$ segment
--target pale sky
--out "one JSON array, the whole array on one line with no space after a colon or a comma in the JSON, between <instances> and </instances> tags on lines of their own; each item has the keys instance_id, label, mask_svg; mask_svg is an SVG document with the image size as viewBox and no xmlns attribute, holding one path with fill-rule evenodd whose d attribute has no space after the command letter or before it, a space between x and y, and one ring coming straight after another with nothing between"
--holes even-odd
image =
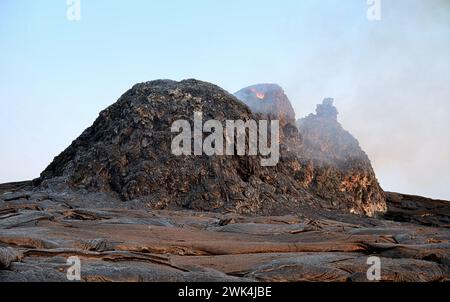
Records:
<instances>
[{"instance_id":1,"label":"pale sky","mask_svg":"<svg viewBox=\"0 0 450 302\"><path fill-rule=\"evenodd\" d=\"M325 97L333 97L340 113L340 121L359 141L371 160L382 187L387 190L450 200L450 0L381 0L381 21L369 21L366 16L367 8L366 0L237 0L219 1L179 0L143 1L81 0L81 21L70 21L66 19L67 0L0 0L0 142L0 183L34 178L87 127L91 125L100 111L114 102L135 83L161 78L177 79L194 78L214 83L232 92L256 83L278 83L285 89L299 118L314 111L315 105Z\"/></svg>"}]
</instances>

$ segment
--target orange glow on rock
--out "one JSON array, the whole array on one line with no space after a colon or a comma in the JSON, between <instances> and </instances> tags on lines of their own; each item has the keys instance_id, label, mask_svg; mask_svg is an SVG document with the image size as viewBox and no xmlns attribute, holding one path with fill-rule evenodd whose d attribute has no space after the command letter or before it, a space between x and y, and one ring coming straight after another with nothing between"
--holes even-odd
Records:
<instances>
[{"instance_id":1,"label":"orange glow on rock","mask_svg":"<svg viewBox=\"0 0 450 302\"><path fill-rule=\"evenodd\" d=\"M256 96L257 98L262 100L263 98L264 100L265 94L261 92L260 92L256 92Z\"/></svg>"}]
</instances>

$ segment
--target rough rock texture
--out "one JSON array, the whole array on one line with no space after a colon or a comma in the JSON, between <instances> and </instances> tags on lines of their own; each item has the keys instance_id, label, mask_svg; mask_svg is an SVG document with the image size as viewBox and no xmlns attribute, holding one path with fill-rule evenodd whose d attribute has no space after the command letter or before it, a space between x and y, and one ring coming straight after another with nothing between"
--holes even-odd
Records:
<instances>
[{"instance_id":1,"label":"rough rock texture","mask_svg":"<svg viewBox=\"0 0 450 302\"><path fill-rule=\"evenodd\" d=\"M330 211L307 209L300 214L257 217L208 212L153 210L132 210L128 208L129 204L112 200L102 207L80 194L55 193L49 197L45 191L19 191L0 194L0 281L67 281L68 257L79 256L81 263L81 281L336 281L367 281L366 273L369 267L367 260L369 256L381 257L381 281L450 281L450 233L448 228L439 228L370 218ZM13 217L15 224L9 223Z\"/></svg>"},{"instance_id":2,"label":"rough rock texture","mask_svg":"<svg viewBox=\"0 0 450 302\"><path fill-rule=\"evenodd\" d=\"M265 115L272 119L278 119L282 127L288 124L295 125L295 112L288 98L281 87L276 84L257 84L240 90L234 94L235 96L246 104L253 112Z\"/></svg>"},{"instance_id":3,"label":"rough rock texture","mask_svg":"<svg viewBox=\"0 0 450 302\"><path fill-rule=\"evenodd\" d=\"M284 91L278 84L257 84L240 90L234 94L237 98L246 104L252 111L260 116L260 118L270 120L278 120L280 127L279 139L283 144L283 148L287 151L294 151L300 144L300 137L296 125L294 109Z\"/></svg>"},{"instance_id":4,"label":"rough rock texture","mask_svg":"<svg viewBox=\"0 0 450 302\"><path fill-rule=\"evenodd\" d=\"M305 184L307 188L323 199L333 202L339 201L348 205L353 213L363 213L370 216L387 211L384 192L380 187L368 157L360 147L358 142L350 133L343 129L337 119L338 111L333 105L333 99L328 98L317 106L316 113L299 120L297 124L302 140L301 147L299 153L301 158L309 163L305 166Z\"/></svg>"},{"instance_id":5,"label":"rough rock texture","mask_svg":"<svg viewBox=\"0 0 450 302\"><path fill-rule=\"evenodd\" d=\"M211 211L229 211L241 213L276 214L299 211L299 205L309 203L318 205L321 201L309 193L290 175L295 167L296 158L282 147L282 158L276 167L262 167L259 156L174 156L171 151L172 138L177 134L170 131L173 122L180 119L188 120L193 124L194 111L203 111L203 121L211 119L219 120L224 124L224 120L259 120L258 116L252 113L248 107L233 96L215 85L195 80L187 80L180 82L165 80L159 80L135 85L114 104L102 112L96 121L43 171L39 180L40 186L53 190L66 191L70 189L91 192L106 192L124 201L139 200L142 204L155 209L175 209L184 208Z\"/></svg>"},{"instance_id":6,"label":"rough rock texture","mask_svg":"<svg viewBox=\"0 0 450 302\"><path fill-rule=\"evenodd\" d=\"M312 114L298 121L298 131L294 126L295 113L288 98L280 86L273 84L258 84L243 89L234 94L249 106L252 111L262 114L271 119L279 119L282 130L280 137L286 149L297 153L296 168L293 175L302 185L305 189L322 199L330 203L322 203L322 205L331 209L338 209L349 210L354 213L372 216L386 211L386 207L384 194L379 185L369 159L361 149L357 140L349 133L342 128L337 119L338 111L333 105L333 99L326 99L317 106L316 114Z\"/></svg>"},{"instance_id":7,"label":"rough rock texture","mask_svg":"<svg viewBox=\"0 0 450 302\"><path fill-rule=\"evenodd\" d=\"M171 141L177 133L171 133L170 129L173 122L180 119L189 120L193 125L194 111L202 111L204 121L211 119L220 120L225 126L225 120L258 120L265 117L251 112L249 108L235 97L215 85L195 80L178 81L158 80L135 85L114 104L100 113L99 118L43 171L37 182L43 187L53 190L66 191L70 189L88 192L103 192L125 201L137 200L146 206L156 209L177 209L184 208L211 211L228 211L240 213L272 215L296 212L305 204L370 215L382 210L380 196L373 194L371 178L373 172L360 169L352 172L353 165L345 161L345 172L314 166L311 176L309 156L306 161L296 149L300 146L298 131L292 124L293 116L290 110L282 111L287 123L283 129L283 139L280 146L281 160L276 167L262 167L260 156L174 156L171 151ZM275 108L291 108L281 89L275 91L265 90L266 97L279 96L284 105Z\"/></svg>"},{"instance_id":8,"label":"rough rock texture","mask_svg":"<svg viewBox=\"0 0 450 302\"><path fill-rule=\"evenodd\" d=\"M360 149L356 140L337 123L337 111L329 100L318 106L317 113L300 121L301 142L296 127L284 128L280 163L275 167L260 167L259 156L172 156L170 148L171 139L170 124L178 118L192 120L194 110L202 110L204 119L256 119L268 115L252 113L246 105L216 86L193 80L183 82L155 81L136 85L109 108L44 171L38 180L0 185L0 281L67 281L67 258L77 256L81 259L81 281L326 281L367 281L368 256L376 256L381 259L381 281L450 281L450 209L447 202L394 193L387 193L387 212L383 217L372 218L344 213L351 209L358 213L371 215L386 208L383 193L379 187L367 157Z\"/></svg>"},{"instance_id":9,"label":"rough rock texture","mask_svg":"<svg viewBox=\"0 0 450 302\"><path fill-rule=\"evenodd\" d=\"M5 247L7 248L0 247L0 269L7 269L9 268L11 263L14 262L21 260L21 255L17 251L10 247Z\"/></svg>"},{"instance_id":10,"label":"rough rock texture","mask_svg":"<svg viewBox=\"0 0 450 302\"><path fill-rule=\"evenodd\" d=\"M419 196L410 195L390 192L386 192L386 197L388 210L384 216L387 219L404 222L408 222L431 226L450 228L450 202L445 200L436 200Z\"/></svg>"},{"instance_id":11,"label":"rough rock texture","mask_svg":"<svg viewBox=\"0 0 450 302\"><path fill-rule=\"evenodd\" d=\"M288 99L278 86L255 86L263 91L265 100L273 103L270 107L281 111L271 116L283 119L280 149L281 157L277 167L261 167L260 156L174 156L171 151L171 142L176 134L169 131L173 122L180 119L188 120L193 125L194 111L202 111L204 120L215 119L225 124L225 120L257 120L266 118L267 114L252 113L250 109L236 98L215 85L195 80L178 81L158 80L135 85L114 104L102 112L96 121L46 168L35 183L50 190L65 191L103 192L125 201L135 201L154 209L177 209L184 208L209 211L227 211L251 214L277 215L299 211L302 205L308 205L353 212L371 216L385 210L383 197L367 158L359 148L361 158L344 158L336 165L323 165L323 158L335 160L334 153L331 157L328 150L323 150L317 161L317 151L310 141L315 135L318 139L339 134L337 142L343 137L336 121L328 122L328 115L309 116L305 121L305 144L301 144L297 128L292 125L294 116ZM315 131L316 127L322 127L322 123L329 126L323 131ZM330 141L331 149L337 141Z\"/></svg>"}]
</instances>

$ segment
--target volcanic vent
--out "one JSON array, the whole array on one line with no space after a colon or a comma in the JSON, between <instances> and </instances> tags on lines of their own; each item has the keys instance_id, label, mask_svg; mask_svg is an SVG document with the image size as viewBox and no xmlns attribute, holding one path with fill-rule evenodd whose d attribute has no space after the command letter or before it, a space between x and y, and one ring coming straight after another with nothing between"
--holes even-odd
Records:
<instances>
[{"instance_id":1,"label":"volcanic vent","mask_svg":"<svg viewBox=\"0 0 450 302\"><path fill-rule=\"evenodd\" d=\"M240 90L234 94L237 97L250 107L253 112L266 115L270 118L280 120L280 124L283 128L287 124L295 125L295 113L288 98L281 87L276 84L257 84Z\"/></svg>"},{"instance_id":2,"label":"volcanic vent","mask_svg":"<svg viewBox=\"0 0 450 302\"><path fill-rule=\"evenodd\" d=\"M260 118L252 113L248 107L233 96L215 85L195 80L187 80L179 82L167 80L157 80L136 85L128 91L114 104L102 112L92 126L86 130L42 172L40 179L41 185L53 188L65 186L72 190L92 192L98 191L107 193L122 200L138 200L149 207L163 209L186 208L200 210L266 214L296 212L300 204L313 203L315 198L310 194L291 176L291 164L283 157L277 167L262 167L259 156L213 156L199 155L176 156L171 153L171 142L176 133L171 133L171 126L174 121L182 119L193 122L194 111L202 111L204 121L211 119L219 120L224 124L226 120L256 120Z\"/></svg>"},{"instance_id":3,"label":"volcanic vent","mask_svg":"<svg viewBox=\"0 0 450 302\"><path fill-rule=\"evenodd\" d=\"M287 150L294 148L300 144L300 139L296 125L294 110L282 87L276 84L257 84L242 89L235 93L234 95L248 106L253 112L258 114L264 118L271 120L279 120L280 128L280 139L283 143L283 147Z\"/></svg>"},{"instance_id":4,"label":"volcanic vent","mask_svg":"<svg viewBox=\"0 0 450 302\"><path fill-rule=\"evenodd\" d=\"M297 121L298 130L292 126L295 122L295 113L288 98L281 87L275 84L257 84L241 90L234 94L250 107L252 111L262 114L270 118L279 119L283 130L281 137L285 147L295 153L297 157L298 167L291 176L301 183L307 191L320 198L320 205L327 208L348 210L352 212L372 216L379 212L386 212L386 207L384 193L379 185L368 157L361 149L357 140L348 132L344 130L338 121L338 112L333 103L333 99L328 98L318 105L315 113Z\"/></svg>"},{"instance_id":5,"label":"volcanic vent","mask_svg":"<svg viewBox=\"0 0 450 302\"><path fill-rule=\"evenodd\" d=\"M253 94L262 102L272 95L284 101L283 107L277 107L283 115L277 115L283 128L279 162L276 166L262 167L260 156L216 155L190 155L174 156L171 149L172 139L178 134L170 132L172 123L177 120L186 120L193 124L194 112L202 111L203 121L214 119L224 124L226 120L239 120L243 121L265 119L269 112L254 112L234 96L215 85L195 80L176 81L158 80L135 85L121 97L118 101L102 112L92 126L87 129L43 171L36 183L47 190L69 190L86 194L101 192L116 199L141 204L146 207L158 209L186 209L270 215L296 213L316 207L340 209L370 215L381 209L378 205L382 202L381 191L366 190L367 187L379 189L372 171L366 166L358 164L356 171L350 162L344 160L342 165L323 165L324 159L310 157L311 150L315 148L313 143L301 144L289 101L277 86L275 93L268 89ZM305 128L310 134L313 139L313 130Z\"/></svg>"}]
</instances>

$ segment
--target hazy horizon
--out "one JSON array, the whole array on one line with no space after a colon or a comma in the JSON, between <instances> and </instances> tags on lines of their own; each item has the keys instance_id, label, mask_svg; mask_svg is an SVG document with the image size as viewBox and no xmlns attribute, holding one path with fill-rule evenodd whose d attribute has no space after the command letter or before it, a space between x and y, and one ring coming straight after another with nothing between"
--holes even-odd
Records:
<instances>
[{"instance_id":1,"label":"hazy horizon","mask_svg":"<svg viewBox=\"0 0 450 302\"><path fill-rule=\"evenodd\" d=\"M177 80L194 78L216 84L232 93L256 83L276 83L283 87L299 118L313 112L324 97L334 97L341 125L358 139L363 150L368 154L381 185L386 190L450 200L450 0L381 0L381 20L368 21L366 0L282 1L230 1L219 3L204 1L136 1L130 3L100 0L81 0L81 21L68 21L66 0L47 1L1 0L0 6L0 97L2 108L0 112L0 138L3 143L0 153L0 183L36 178L44 168L94 121L100 111L113 103L135 83L163 78Z\"/></svg>"}]
</instances>

